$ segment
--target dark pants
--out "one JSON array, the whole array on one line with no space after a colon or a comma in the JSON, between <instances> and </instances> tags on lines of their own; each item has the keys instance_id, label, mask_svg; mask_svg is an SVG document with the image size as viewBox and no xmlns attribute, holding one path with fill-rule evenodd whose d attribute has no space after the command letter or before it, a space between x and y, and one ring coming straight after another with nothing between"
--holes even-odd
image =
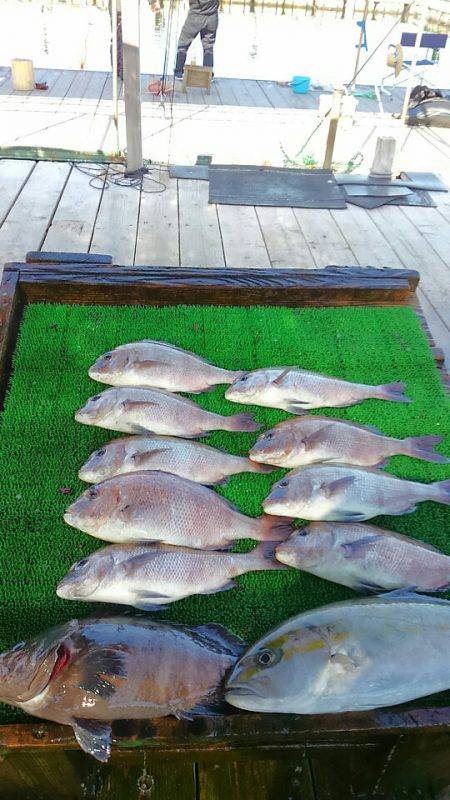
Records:
<instances>
[{"instance_id":1,"label":"dark pants","mask_svg":"<svg viewBox=\"0 0 450 800\"><path fill-rule=\"evenodd\" d=\"M218 23L218 13L207 15L197 11L190 10L184 24L179 38L175 68L175 77L182 77L188 49L197 35L200 35L203 48L203 66L213 67L213 51Z\"/></svg>"}]
</instances>

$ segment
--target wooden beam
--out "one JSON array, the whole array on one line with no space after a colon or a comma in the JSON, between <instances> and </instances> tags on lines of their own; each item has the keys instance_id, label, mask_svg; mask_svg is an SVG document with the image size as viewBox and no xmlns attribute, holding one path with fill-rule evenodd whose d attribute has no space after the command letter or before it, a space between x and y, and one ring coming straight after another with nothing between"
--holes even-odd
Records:
<instances>
[{"instance_id":1,"label":"wooden beam","mask_svg":"<svg viewBox=\"0 0 450 800\"><path fill-rule=\"evenodd\" d=\"M142 134L140 84L140 34L139 11L139 0L126 0L122 6L123 63L124 71L124 91L126 126L127 148L127 172L133 172L143 167L142 142Z\"/></svg>"}]
</instances>

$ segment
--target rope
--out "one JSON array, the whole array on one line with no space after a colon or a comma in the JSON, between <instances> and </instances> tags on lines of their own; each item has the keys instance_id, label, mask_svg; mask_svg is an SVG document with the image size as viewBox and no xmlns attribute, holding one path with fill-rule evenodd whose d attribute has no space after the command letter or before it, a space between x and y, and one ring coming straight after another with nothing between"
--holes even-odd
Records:
<instances>
[{"instance_id":1,"label":"rope","mask_svg":"<svg viewBox=\"0 0 450 800\"><path fill-rule=\"evenodd\" d=\"M89 184L92 188L100 190L106 190L113 186L119 186L138 189L141 193L155 194L164 192L167 188L164 182L151 175L153 171L165 169L163 165L151 168L146 166L132 173L125 174L121 171L113 168L111 165L89 164L82 164L75 162L71 162L71 166L90 177ZM149 184L153 185L157 188L146 188Z\"/></svg>"}]
</instances>

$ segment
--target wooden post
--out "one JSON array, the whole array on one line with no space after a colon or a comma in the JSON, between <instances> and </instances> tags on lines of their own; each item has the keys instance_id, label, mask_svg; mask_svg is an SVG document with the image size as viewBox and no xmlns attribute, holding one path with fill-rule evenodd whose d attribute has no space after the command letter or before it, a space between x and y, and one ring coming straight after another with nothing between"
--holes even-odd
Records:
<instances>
[{"instance_id":1,"label":"wooden post","mask_svg":"<svg viewBox=\"0 0 450 800\"><path fill-rule=\"evenodd\" d=\"M395 137L378 137L373 161L370 172L370 176L391 178L393 174L397 143Z\"/></svg>"},{"instance_id":2,"label":"wooden post","mask_svg":"<svg viewBox=\"0 0 450 800\"><path fill-rule=\"evenodd\" d=\"M326 145L326 151L323 166L324 169L331 169L333 153L334 149L338 123L340 117L342 100L344 93L344 89L334 89L331 109L330 114L330 119Z\"/></svg>"},{"instance_id":3,"label":"wooden post","mask_svg":"<svg viewBox=\"0 0 450 800\"><path fill-rule=\"evenodd\" d=\"M111 27L112 41L112 85L113 107L113 113L116 136L116 152L119 152L120 147L119 140L119 125L118 102L118 52L117 29L117 0L112 0L111 5Z\"/></svg>"},{"instance_id":4,"label":"wooden post","mask_svg":"<svg viewBox=\"0 0 450 800\"><path fill-rule=\"evenodd\" d=\"M355 66L353 77L351 83L351 88L354 93L356 86L356 78L358 74L362 47L364 38L364 29L361 25ZM370 0L365 0L365 5L363 15L363 23L365 24L367 21L369 10L369 4Z\"/></svg>"},{"instance_id":5,"label":"wooden post","mask_svg":"<svg viewBox=\"0 0 450 800\"><path fill-rule=\"evenodd\" d=\"M13 59L11 62L11 69L12 81L14 90L25 91L32 91L35 87L35 79L34 75L33 62L28 59Z\"/></svg>"},{"instance_id":6,"label":"wooden post","mask_svg":"<svg viewBox=\"0 0 450 800\"><path fill-rule=\"evenodd\" d=\"M127 148L127 173L137 171L143 166L142 143L140 68L139 0L126 0L122 5L123 60L124 74L124 91L126 126Z\"/></svg>"},{"instance_id":7,"label":"wooden post","mask_svg":"<svg viewBox=\"0 0 450 800\"><path fill-rule=\"evenodd\" d=\"M408 108L415 75L414 74L417 66L417 62L419 58L420 44L426 23L428 11L429 9L428 0L423 0L419 19L416 28L417 26L416 40L412 56L408 80L407 82L401 118L404 125L405 123L408 112Z\"/></svg>"}]
</instances>

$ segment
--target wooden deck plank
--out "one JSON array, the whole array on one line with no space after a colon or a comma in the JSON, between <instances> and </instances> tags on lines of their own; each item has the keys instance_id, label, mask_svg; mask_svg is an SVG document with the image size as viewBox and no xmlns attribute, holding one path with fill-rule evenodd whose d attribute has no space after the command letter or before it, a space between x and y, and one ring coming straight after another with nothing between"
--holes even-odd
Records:
<instances>
[{"instance_id":1,"label":"wooden deck plank","mask_svg":"<svg viewBox=\"0 0 450 800\"><path fill-rule=\"evenodd\" d=\"M358 260L346 240L337 224L332 216L330 211L325 209L297 209L293 211L314 259L316 267L324 267L328 265L345 266L358 264Z\"/></svg>"},{"instance_id":2,"label":"wooden deck plank","mask_svg":"<svg viewBox=\"0 0 450 800\"><path fill-rule=\"evenodd\" d=\"M9 70L2 76L2 80L0 80L0 95L4 95L12 93L12 81L11 70Z\"/></svg>"},{"instance_id":3,"label":"wooden deck plank","mask_svg":"<svg viewBox=\"0 0 450 800\"><path fill-rule=\"evenodd\" d=\"M49 97L53 97L64 98L69 90L72 84L75 79L77 73L73 70L62 70L58 78L52 86L50 90L44 94Z\"/></svg>"},{"instance_id":4,"label":"wooden deck plank","mask_svg":"<svg viewBox=\"0 0 450 800\"><path fill-rule=\"evenodd\" d=\"M63 70L55 70L46 69L39 71L39 76L35 76L36 82L47 84L48 88L47 90L43 90L35 89L28 93L31 96L49 97L55 85L62 75ZM13 92L13 95L23 95L23 92Z\"/></svg>"},{"instance_id":5,"label":"wooden deck plank","mask_svg":"<svg viewBox=\"0 0 450 800\"><path fill-rule=\"evenodd\" d=\"M180 258L178 222L178 194L177 183L176 179L170 179L166 170L161 170L151 174L166 186L166 191L159 193L142 193L140 208L136 247L135 264L139 265L162 266L180 266Z\"/></svg>"},{"instance_id":6,"label":"wooden deck plank","mask_svg":"<svg viewBox=\"0 0 450 800\"><path fill-rule=\"evenodd\" d=\"M230 79L231 83L231 87L239 105L243 107L255 107L257 104L252 94L248 89L245 81L238 79Z\"/></svg>"},{"instance_id":7,"label":"wooden deck plank","mask_svg":"<svg viewBox=\"0 0 450 800\"><path fill-rule=\"evenodd\" d=\"M370 216L370 211L349 204L348 208L342 211L332 210L331 214L347 243L361 266L390 267L400 267L404 266L400 259L387 241L388 232L381 232Z\"/></svg>"},{"instance_id":8,"label":"wooden deck plank","mask_svg":"<svg viewBox=\"0 0 450 800\"><path fill-rule=\"evenodd\" d=\"M236 106L240 104L239 103L233 90L231 83L231 79L224 78L226 79L219 79L215 81L219 95L221 99L222 105Z\"/></svg>"},{"instance_id":9,"label":"wooden deck plank","mask_svg":"<svg viewBox=\"0 0 450 800\"><path fill-rule=\"evenodd\" d=\"M0 265L9 260L23 260L27 251L40 249L48 227L58 203L71 168L68 163L38 162L32 172L21 192L0 229Z\"/></svg>"},{"instance_id":10,"label":"wooden deck plank","mask_svg":"<svg viewBox=\"0 0 450 800\"><path fill-rule=\"evenodd\" d=\"M450 366L450 334L449 325L445 323L437 313L435 309L430 303L426 295L421 289L419 284L417 295L432 335L437 346L441 348L444 354L447 370Z\"/></svg>"},{"instance_id":11,"label":"wooden deck plank","mask_svg":"<svg viewBox=\"0 0 450 800\"><path fill-rule=\"evenodd\" d=\"M311 251L304 238L296 218L291 208L257 207L256 211L272 267L277 268L313 268L315 264Z\"/></svg>"},{"instance_id":12,"label":"wooden deck plank","mask_svg":"<svg viewBox=\"0 0 450 800\"><path fill-rule=\"evenodd\" d=\"M216 206L208 204L209 186L206 181L180 180L178 184L179 210L180 258L181 266L206 267L224 267L225 263L223 247Z\"/></svg>"},{"instance_id":13,"label":"wooden deck plank","mask_svg":"<svg viewBox=\"0 0 450 800\"><path fill-rule=\"evenodd\" d=\"M219 205L218 213L225 257L226 266L236 268L267 268L271 266L270 260L255 208L251 206L245 206Z\"/></svg>"},{"instance_id":14,"label":"wooden deck plank","mask_svg":"<svg viewBox=\"0 0 450 800\"><path fill-rule=\"evenodd\" d=\"M107 253L112 255L115 263L134 264L138 217L140 202L140 193L138 189L119 185L110 185L109 189L104 191L95 225L90 251L94 253ZM124 172L123 168L115 164L110 170Z\"/></svg>"},{"instance_id":15,"label":"wooden deck plank","mask_svg":"<svg viewBox=\"0 0 450 800\"><path fill-rule=\"evenodd\" d=\"M271 104L267 97L261 88L257 80L247 80L246 78L243 82L248 92L253 99L256 107L262 107L271 108Z\"/></svg>"},{"instance_id":16,"label":"wooden deck plank","mask_svg":"<svg viewBox=\"0 0 450 800\"><path fill-rule=\"evenodd\" d=\"M442 220L442 216L437 208L401 207L401 211L424 237L429 244L440 257L447 266L450 267L450 229L447 221ZM449 222L450 220L450 205L449 208Z\"/></svg>"},{"instance_id":17,"label":"wooden deck plank","mask_svg":"<svg viewBox=\"0 0 450 800\"><path fill-rule=\"evenodd\" d=\"M26 161L5 159L0 161L0 227L13 205L35 165L35 161Z\"/></svg>"},{"instance_id":18,"label":"wooden deck plank","mask_svg":"<svg viewBox=\"0 0 450 800\"><path fill-rule=\"evenodd\" d=\"M280 88L274 82L268 81L264 81L264 83L260 85L268 99L271 105L275 108L287 108L291 107L291 106L287 98L281 92Z\"/></svg>"},{"instance_id":19,"label":"wooden deck plank","mask_svg":"<svg viewBox=\"0 0 450 800\"><path fill-rule=\"evenodd\" d=\"M43 249L49 251L88 252L94 227L95 221L103 191L99 188L93 188L90 184L91 176L73 167L70 175L43 244Z\"/></svg>"},{"instance_id":20,"label":"wooden deck plank","mask_svg":"<svg viewBox=\"0 0 450 800\"><path fill-rule=\"evenodd\" d=\"M99 100L102 94L108 75L109 74L105 72L95 71L90 74L89 82L83 95L84 99Z\"/></svg>"},{"instance_id":21,"label":"wooden deck plank","mask_svg":"<svg viewBox=\"0 0 450 800\"><path fill-rule=\"evenodd\" d=\"M428 300L444 322L450 306L450 291L449 270L440 257L430 246L424 237L403 213L399 207L386 206L371 211L371 217L375 222L380 230L388 233L390 244L395 251L405 267L418 270L421 276L421 288Z\"/></svg>"},{"instance_id":22,"label":"wooden deck plank","mask_svg":"<svg viewBox=\"0 0 450 800\"><path fill-rule=\"evenodd\" d=\"M88 72L84 71L78 71L66 95L66 98L80 99L83 98L89 82L90 77Z\"/></svg>"}]
</instances>

